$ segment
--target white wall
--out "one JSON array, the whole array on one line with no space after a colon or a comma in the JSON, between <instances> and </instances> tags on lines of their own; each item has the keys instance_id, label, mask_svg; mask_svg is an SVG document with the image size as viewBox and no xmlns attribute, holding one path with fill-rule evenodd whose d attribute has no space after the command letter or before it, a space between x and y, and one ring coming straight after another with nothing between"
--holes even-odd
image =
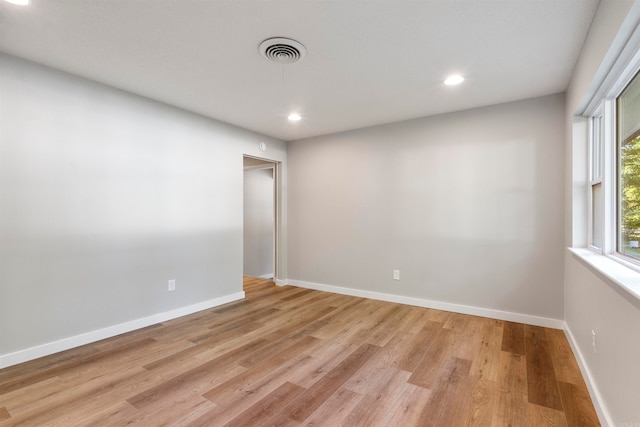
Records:
<instances>
[{"instance_id":1,"label":"white wall","mask_svg":"<svg viewBox=\"0 0 640 427\"><path fill-rule=\"evenodd\" d=\"M47 344L60 340L73 344L72 337L201 303L242 293L242 253L243 153L286 162L285 143L2 54L0 58L0 107L2 123L0 138L0 336L0 361L6 364L56 348ZM167 280L177 279L177 291L167 292ZM269 146L264 154L257 146L262 140Z\"/></svg>"},{"instance_id":2,"label":"white wall","mask_svg":"<svg viewBox=\"0 0 640 427\"><path fill-rule=\"evenodd\" d=\"M603 423L618 426L640 426L640 301L630 297L616 285L595 272L567 251L565 255L565 316L566 326L592 389ZM566 242L568 246L585 247L587 234L586 223L587 156L584 119L574 117L593 95L615 59L625 44L630 32L638 25L640 14L638 2L617 0L601 2L573 75L567 95L566 123L567 127L567 149L566 209L567 231ZM597 334L597 353L592 350L591 335L593 329Z\"/></svg>"},{"instance_id":3,"label":"white wall","mask_svg":"<svg viewBox=\"0 0 640 427\"><path fill-rule=\"evenodd\" d=\"M257 277L272 277L274 268L274 188L273 169L255 169L244 171L244 244L243 248L244 258L244 265L243 270L245 275Z\"/></svg>"},{"instance_id":4,"label":"white wall","mask_svg":"<svg viewBox=\"0 0 640 427\"><path fill-rule=\"evenodd\" d=\"M606 280L590 269L568 252L566 258L566 285L565 295L566 301L565 316L568 329L578 350L577 355L581 360L587 371L587 379L591 381L603 409L614 426L640 426L640 301L624 293L618 285ZM591 338L592 329L597 333L597 352L592 349Z\"/></svg>"},{"instance_id":5,"label":"white wall","mask_svg":"<svg viewBox=\"0 0 640 427\"><path fill-rule=\"evenodd\" d=\"M564 157L563 153L564 99L562 94L298 141L289 144L290 173L289 186L289 278L298 281L377 292L556 319L563 317L563 189ZM401 270L401 281L392 280L392 269Z\"/></svg>"}]
</instances>

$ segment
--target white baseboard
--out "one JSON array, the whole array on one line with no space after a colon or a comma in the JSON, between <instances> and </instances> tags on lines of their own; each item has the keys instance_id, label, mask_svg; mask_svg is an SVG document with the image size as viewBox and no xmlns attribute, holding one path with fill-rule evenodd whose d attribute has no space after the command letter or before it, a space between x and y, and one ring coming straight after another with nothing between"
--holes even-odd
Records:
<instances>
[{"instance_id":1,"label":"white baseboard","mask_svg":"<svg viewBox=\"0 0 640 427\"><path fill-rule=\"evenodd\" d=\"M266 279L271 279L275 276L274 275L273 273L269 273L262 275L258 276L259 278Z\"/></svg>"},{"instance_id":2,"label":"white baseboard","mask_svg":"<svg viewBox=\"0 0 640 427\"><path fill-rule=\"evenodd\" d=\"M286 286L288 285L288 281L286 280L274 278L274 283L278 286Z\"/></svg>"},{"instance_id":3,"label":"white baseboard","mask_svg":"<svg viewBox=\"0 0 640 427\"><path fill-rule=\"evenodd\" d=\"M340 294L366 298L435 309L490 318L558 329L564 329L564 320L529 315L457 304L390 294L314 283L296 280L288 280L288 283L295 286Z\"/></svg>"},{"instance_id":4,"label":"white baseboard","mask_svg":"<svg viewBox=\"0 0 640 427\"><path fill-rule=\"evenodd\" d=\"M168 311L100 329L48 343L11 353L0 355L0 369L76 347L94 342L162 322L218 306L244 298L245 295L243 291Z\"/></svg>"},{"instance_id":5,"label":"white baseboard","mask_svg":"<svg viewBox=\"0 0 640 427\"><path fill-rule=\"evenodd\" d=\"M585 360L569 327L565 322L563 328L568 341L573 351L586 384L592 401L600 422L603 427L612 427L615 425L606 407L603 403L603 400L592 375Z\"/></svg>"}]
</instances>

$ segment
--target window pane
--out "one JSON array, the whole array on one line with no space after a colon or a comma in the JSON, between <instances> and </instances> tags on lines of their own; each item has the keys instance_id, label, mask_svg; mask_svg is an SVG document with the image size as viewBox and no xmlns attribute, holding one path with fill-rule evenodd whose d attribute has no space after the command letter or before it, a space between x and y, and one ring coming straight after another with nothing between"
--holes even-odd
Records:
<instances>
[{"instance_id":1,"label":"window pane","mask_svg":"<svg viewBox=\"0 0 640 427\"><path fill-rule=\"evenodd\" d=\"M637 75L618 98L618 209L619 213L618 220L618 239L617 246L620 253L640 259L640 140L640 79Z\"/></svg>"},{"instance_id":2,"label":"window pane","mask_svg":"<svg viewBox=\"0 0 640 427\"><path fill-rule=\"evenodd\" d=\"M619 237L618 250L623 253L640 259L640 250L639 246L640 238L640 137L636 137L622 144L620 148L619 163L619 208L620 212L619 225Z\"/></svg>"},{"instance_id":3,"label":"window pane","mask_svg":"<svg viewBox=\"0 0 640 427\"><path fill-rule=\"evenodd\" d=\"M640 79L637 74L623 92L618 99L619 116L618 129L618 133L620 141L628 141L638 134L640 127Z\"/></svg>"},{"instance_id":4,"label":"window pane","mask_svg":"<svg viewBox=\"0 0 640 427\"><path fill-rule=\"evenodd\" d=\"M596 184L592 185L592 240L591 244L595 247L602 248L602 243L603 219L602 217L603 213L603 197L602 186L601 182Z\"/></svg>"},{"instance_id":5,"label":"window pane","mask_svg":"<svg viewBox=\"0 0 640 427\"><path fill-rule=\"evenodd\" d=\"M602 134L601 125L602 117L593 117L591 121L592 126L591 143L591 174L590 179L593 180L601 179L602 175Z\"/></svg>"}]
</instances>

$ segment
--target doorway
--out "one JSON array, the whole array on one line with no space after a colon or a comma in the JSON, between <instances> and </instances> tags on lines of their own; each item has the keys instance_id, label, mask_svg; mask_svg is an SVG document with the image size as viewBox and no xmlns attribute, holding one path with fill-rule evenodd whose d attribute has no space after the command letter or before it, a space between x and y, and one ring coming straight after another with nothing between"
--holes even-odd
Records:
<instances>
[{"instance_id":1,"label":"doorway","mask_svg":"<svg viewBox=\"0 0 640 427\"><path fill-rule=\"evenodd\" d=\"M277 276L277 219L278 215L277 202L277 181L278 163L266 160L244 156L243 161L244 172L243 191L243 275L256 278L266 279L274 281Z\"/></svg>"}]
</instances>

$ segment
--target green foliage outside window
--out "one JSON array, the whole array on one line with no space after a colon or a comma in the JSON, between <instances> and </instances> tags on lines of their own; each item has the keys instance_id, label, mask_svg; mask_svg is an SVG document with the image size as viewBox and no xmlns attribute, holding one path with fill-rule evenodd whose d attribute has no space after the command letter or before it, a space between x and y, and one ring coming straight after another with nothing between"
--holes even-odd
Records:
<instances>
[{"instance_id":1,"label":"green foliage outside window","mask_svg":"<svg viewBox=\"0 0 640 427\"><path fill-rule=\"evenodd\" d=\"M620 150L620 196L621 200L620 207L621 211L620 220L620 233L622 240L620 250L631 255L638 256L638 250L633 251L635 244L631 244L632 241L640 241L640 135L621 145Z\"/></svg>"}]
</instances>

